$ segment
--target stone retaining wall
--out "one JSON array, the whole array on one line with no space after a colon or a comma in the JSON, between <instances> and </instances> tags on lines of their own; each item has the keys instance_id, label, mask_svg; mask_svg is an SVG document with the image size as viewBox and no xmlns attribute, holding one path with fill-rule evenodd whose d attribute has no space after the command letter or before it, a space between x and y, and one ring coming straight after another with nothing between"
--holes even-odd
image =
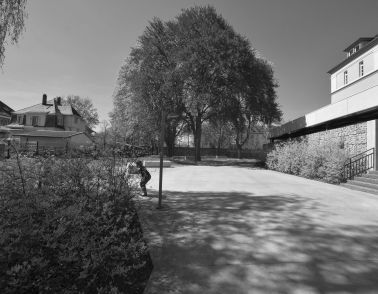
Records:
<instances>
[{"instance_id":1,"label":"stone retaining wall","mask_svg":"<svg viewBox=\"0 0 378 294\"><path fill-rule=\"evenodd\" d=\"M310 134L306 136L310 144L321 144L331 140L339 140L341 144L344 144L344 148L348 150L351 155L360 153L366 151L367 145L367 122L364 122L352 125L324 131Z\"/></svg>"}]
</instances>

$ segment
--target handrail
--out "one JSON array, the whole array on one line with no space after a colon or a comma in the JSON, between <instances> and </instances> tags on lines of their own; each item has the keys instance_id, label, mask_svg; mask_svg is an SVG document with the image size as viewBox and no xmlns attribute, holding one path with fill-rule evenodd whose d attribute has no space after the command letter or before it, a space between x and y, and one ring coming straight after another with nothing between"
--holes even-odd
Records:
<instances>
[{"instance_id":1,"label":"handrail","mask_svg":"<svg viewBox=\"0 0 378 294\"><path fill-rule=\"evenodd\" d=\"M371 148L354 156L349 158L344 164L343 171L343 176L344 180L352 179L356 176L365 173L370 169L374 168L375 158L375 148Z\"/></svg>"},{"instance_id":2,"label":"handrail","mask_svg":"<svg viewBox=\"0 0 378 294\"><path fill-rule=\"evenodd\" d=\"M373 151L373 154L375 149L374 147L372 148L371 148L358 154L351 157L347 160L346 159L345 164L346 162L350 162L350 160L352 160L357 157L361 156L362 154L367 153L370 151Z\"/></svg>"}]
</instances>

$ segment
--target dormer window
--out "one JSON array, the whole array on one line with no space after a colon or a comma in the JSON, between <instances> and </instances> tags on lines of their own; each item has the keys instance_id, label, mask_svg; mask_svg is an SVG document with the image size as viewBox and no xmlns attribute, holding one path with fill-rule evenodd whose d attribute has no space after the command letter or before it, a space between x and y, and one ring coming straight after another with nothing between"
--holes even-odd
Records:
<instances>
[{"instance_id":1,"label":"dormer window","mask_svg":"<svg viewBox=\"0 0 378 294\"><path fill-rule=\"evenodd\" d=\"M348 53L348 57L349 57L355 53L360 49L360 45L358 45L350 49Z\"/></svg>"},{"instance_id":2,"label":"dormer window","mask_svg":"<svg viewBox=\"0 0 378 294\"><path fill-rule=\"evenodd\" d=\"M364 63L365 62L361 61L359 63L359 77L362 77L364 74Z\"/></svg>"},{"instance_id":3,"label":"dormer window","mask_svg":"<svg viewBox=\"0 0 378 294\"><path fill-rule=\"evenodd\" d=\"M344 85L348 84L348 71L344 71Z\"/></svg>"}]
</instances>

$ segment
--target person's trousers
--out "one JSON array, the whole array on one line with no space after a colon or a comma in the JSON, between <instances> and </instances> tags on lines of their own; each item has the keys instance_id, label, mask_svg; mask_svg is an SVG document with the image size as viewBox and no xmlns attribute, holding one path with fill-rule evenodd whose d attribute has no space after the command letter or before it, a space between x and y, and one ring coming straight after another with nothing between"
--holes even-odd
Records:
<instances>
[{"instance_id":1,"label":"person's trousers","mask_svg":"<svg viewBox=\"0 0 378 294\"><path fill-rule=\"evenodd\" d=\"M141 183L140 181L140 186L144 195L147 196L146 184L147 184L150 179L151 178L142 178Z\"/></svg>"}]
</instances>

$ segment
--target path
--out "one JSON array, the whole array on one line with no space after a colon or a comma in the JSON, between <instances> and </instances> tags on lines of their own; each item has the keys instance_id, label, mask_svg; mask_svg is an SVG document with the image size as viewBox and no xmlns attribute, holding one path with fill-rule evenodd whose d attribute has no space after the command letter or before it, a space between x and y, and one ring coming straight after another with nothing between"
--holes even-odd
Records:
<instances>
[{"instance_id":1,"label":"path","mask_svg":"<svg viewBox=\"0 0 378 294\"><path fill-rule=\"evenodd\" d=\"M164 170L164 210L156 210L157 198L138 200L140 219L149 245L154 268L145 294L160 293L229 293L233 294L260 293L378 293L378 197L344 188L271 171L229 166L178 166ZM158 173L155 169L150 187L158 189Z\"/></svg>"}]
</instances>

